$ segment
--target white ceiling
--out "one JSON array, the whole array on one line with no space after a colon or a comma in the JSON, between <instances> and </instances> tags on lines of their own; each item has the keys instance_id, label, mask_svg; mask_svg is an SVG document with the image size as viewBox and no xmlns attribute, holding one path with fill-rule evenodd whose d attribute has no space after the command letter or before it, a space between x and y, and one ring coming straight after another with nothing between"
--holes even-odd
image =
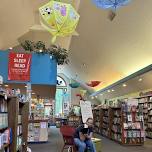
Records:
<instances>
[{"instance_id":1,"label":"white ceiling","mask_svg":"<svg viewBox=\"0 0 152 152\"><path fill-rule=\"evenodd\" d=\"M60 70L73 77L77 74L79 79L85 82L91 80L101 80L102 82L100 88L103 88L116 81L127 76L136 71L152 63L152 27L152 10L151 8L152 4L152 0L134 0L126 6L118 10L116 18L112 22L107 18L108 14L108 11L99 9L92 4L91 0L81 0L79 10L81 16L79 24L77 30L80 36L75 36L66 38L58 40L58 43L64 47L68 48L70 43L70 59L71 61L69 66L62 66ZM5 49L14 46L18 45L18 40L30 39L37 40L44 40L48 44L50 44L50 35L44 31L28 31L31 27L39 25L38 8L50 0L1 0L0 9L0 49ZM78 7L78 1L74 0ZM95 89L99 89L99 87Z\"/></svg>"}]
</instances>

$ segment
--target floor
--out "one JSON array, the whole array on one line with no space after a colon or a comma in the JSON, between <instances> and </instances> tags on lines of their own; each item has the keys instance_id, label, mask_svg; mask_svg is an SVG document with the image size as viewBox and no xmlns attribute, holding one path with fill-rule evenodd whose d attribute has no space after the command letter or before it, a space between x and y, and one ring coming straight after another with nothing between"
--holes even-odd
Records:
<instances>
[{"instance_id":1,"label":"floor","mask_svg":"<svg viewBox=\"0 0 152 152\"><path fill-rule=\"evenodd\" d=\"M48 143L38 144L30 144L29 146L32 150L32 152L61 152L62 146L63 146L63 142L60 134L58 129L54 127L52 127L49 132L49 141ZM122 146L106 138L104 138L102 137L103 152L152 152L152 139L147 141L144 146L138 146L134 147L126 146Z\"/></svg>"}]
</instances>

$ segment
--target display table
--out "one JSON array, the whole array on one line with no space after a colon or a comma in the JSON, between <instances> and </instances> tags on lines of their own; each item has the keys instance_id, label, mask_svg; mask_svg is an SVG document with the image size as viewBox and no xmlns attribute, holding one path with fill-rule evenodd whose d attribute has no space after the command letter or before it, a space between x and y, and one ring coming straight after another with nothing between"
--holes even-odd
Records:
<instances>
[{"instance_id":1,"label":"display table","mask_svg":"<svg viewBox=\"0 0 152 152\"><path fill-rule=\"evenodd\" d=\"M42 119L44 120L29 120L29 127L28 138L28 142L33 143L43 142L47 142L48 140L48 121L50 120L46 119Z\"/></svg>"}]
</instances>

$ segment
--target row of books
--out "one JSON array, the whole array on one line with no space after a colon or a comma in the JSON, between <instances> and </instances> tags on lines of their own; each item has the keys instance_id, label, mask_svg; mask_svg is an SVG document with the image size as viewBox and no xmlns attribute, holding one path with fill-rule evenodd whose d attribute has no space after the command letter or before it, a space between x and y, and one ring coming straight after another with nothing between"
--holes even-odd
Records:
<instances>
[{"instance_id":1,"label":"row of books","mask_svg":"<svg viewBox=\"0 0 152 152\"><path fill-rule=\"evenodd\" d=\"M115 117L113 120L113 124L120 124L121 122L121 118Z\"/></svg>"},{"instance_id":2,"label":"row of books","mask_svg":"<svg viewBox=\"0 0 152 152\"><path fill-rule=\"evenodd\" d=\"M18 151L22 151L22 137L17 137L17 149Z\"/></svg>"},{"instance_id":3,"label":"row of books","mask_svg":"<svg viewBox=\"0 0 152 152\"><path fill-rule=\"evenodd\" d=\"M121 142L121 134L118 134L112 133L112 135L111 135L113 140L115 140Z\"/></svg>"},{"instance_id":4,"label":"row of books","mask_svg":"<svg viewBox=\"0 0 152 152\"><path fill-rule=\"evenodd\" d=\"M8 111L7 106L7 102L3 99L2 101L1 99L0 106L0 113L5 112L7 112Z\"/></svg>"},{"instance_id":5,"label":"row of books","mask_svg":"<svg viewBox=\"0 0 152 152\"><path fill-rule=\"evenodd\" d=\"M142 124L139 122L134 122L136 123L129 122L131 123L123 123L124 130L125 129L143 129Z\"/></svg>"},{"instance_id":6,"label":"row of books","mask_svg":"<svg viewBox=\"0 0 152 152\"><path fill-rule=\"evenodd\" d=\"M12 141L12 130L11 129L7 129L2 133L0 133L0 149L3 149L3 146L6 144L10 144Z\"/></svg>"},{"instance_id":7,"label":"row of books","mask_svg":"<svg viewBox=\"0 0 152 152\"><path fill-rule=\"evenodd\" d=\"M128 131L124 131L123 134L125 138L136 138L145 137L145 132L144 131L132 130L126 130Z\"/></svg>"},{"instance_id":8,"label":"row of books","mask_svg":"<svg viewBox=\"0 0 152 152\"><path fill-rule=\"evenodd\" d=\"M8 114L6 113L0 113L0 129L8 127Z\"/></svg>"},{"instance_id":9,"label":"row of books","mask_svg":"<svg viewBox=\"0 0 152 152\"><path fill-rule=\"evenodd\" d=\"M125 139L124 143L127 144L131 144L129 145L136 144L140 144L144 142L144 138L125 138Z\"/></svg>"}]
</instances>

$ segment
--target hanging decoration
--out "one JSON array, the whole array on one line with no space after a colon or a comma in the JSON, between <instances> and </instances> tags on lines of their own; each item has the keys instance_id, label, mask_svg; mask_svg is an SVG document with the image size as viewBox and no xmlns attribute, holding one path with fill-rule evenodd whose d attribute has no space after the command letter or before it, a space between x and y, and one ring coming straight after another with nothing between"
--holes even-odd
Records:
<instances>
[{"instance_id":1,"label":"hanging decoration","mask_svg":"<svg viewBox=\"0 0 152 152\"><path fill-rule=\"evenodd\" d=\"M81 94L76 94L76 97L79 97L79 99L84 101L84 99Z\"/></svg>"},{"instance_id":2,"label":"hanging decoration","mask_svg":"<svg viewBox=\"0 0 152 152\"><path fill-rule=\"evenodd\" d=\"M76 11L71 4L64 3L56 0L51 0L51 1L39 8L39 12L41 17L41 20L40 21L42 26L49 32L53 35L52 42L53 43L55 42L57 37L60 36L68 36L75 32L75 30L77 26L79 19L80 16L79 15Z\"/></svg>"},{"instance_id":3,"label":"hanging decoration","mask_svg":"<svg viewBox=\"0 0 152 152\"><path fill-rule=\"evenodd\" d=\"M69 86L72 88L78 88L80 85L80 83L76 82L72 82L74 83L70 83Z\"/></svg>"},{"instance_id":4,"label":"hanging decoration","mask_svg":"<svg viewBox=\"0 0 152 152\"><path fill-rule=\"evenodd\" d=\"M87 91L88 90L82 90L84 89L80 90L80 95L81 93L82 97L84 97Z\"/></svg>"},{"instance_id":5,"label":"hanging decoration","mask_svg":"<svg viewBox=\"0 0 152 152\"><path fill-rule=\"evenodd\" d=\"M86 84L91 87L96 87L97 86L102 82L100 81L89 81L91 82L87 83Z\"/></svg>"},{"instance_id":6,"label":"hanging decoration","mask_svg":"<svg viewBox=\"0 0 152 152\"><path fill-rule=\"evenodd\" d=\"M109 14L109 19L112 21L116 15L116 11L118 7L119 9L119 7L127 5L131 0L92 0L95 5L100 8L105 9L111 9L110 13Z\"/></svg>"}]
</instances>

